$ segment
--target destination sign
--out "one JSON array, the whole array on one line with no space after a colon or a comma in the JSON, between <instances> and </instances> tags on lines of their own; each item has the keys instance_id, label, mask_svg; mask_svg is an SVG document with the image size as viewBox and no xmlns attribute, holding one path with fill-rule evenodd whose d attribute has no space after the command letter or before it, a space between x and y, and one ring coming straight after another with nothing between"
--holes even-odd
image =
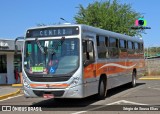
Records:
<instances>
[{"instance_id":1,"label":"destination sign","mask_svg":"<svg viewBox=\"0 0 160 114\"><path fill-rule=\"evenodd\" d=\"M27 31L26 38L34 38L45 37L49 37L62 36L77 35L79 34L79 27L75 26L73 27L51 27L47 28L33 29Z\"/></svg>"}]
</instances>

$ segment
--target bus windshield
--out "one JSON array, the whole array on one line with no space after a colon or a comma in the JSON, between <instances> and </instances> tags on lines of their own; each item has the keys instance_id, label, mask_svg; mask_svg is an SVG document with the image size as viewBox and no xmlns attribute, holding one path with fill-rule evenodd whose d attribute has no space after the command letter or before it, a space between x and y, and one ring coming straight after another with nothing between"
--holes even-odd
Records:
<instances>
[{"instance_id":1,"label":"bus windshield","mask_svg":"<svg viewBox=\"0 0 160 114\"><path fill-rule=\"evenodd\" d=\"M52 76L62 74L68 74L73 72L78 68L79 64L79 42L78 38L72 38L68 39L63 39L63 42L62 39L55 39L49 40L51 39L43 40L39 40L39 39L28 41L25 42L24 62L24 69L27 74L48 74Z\"/></svg>"}]
</instances>

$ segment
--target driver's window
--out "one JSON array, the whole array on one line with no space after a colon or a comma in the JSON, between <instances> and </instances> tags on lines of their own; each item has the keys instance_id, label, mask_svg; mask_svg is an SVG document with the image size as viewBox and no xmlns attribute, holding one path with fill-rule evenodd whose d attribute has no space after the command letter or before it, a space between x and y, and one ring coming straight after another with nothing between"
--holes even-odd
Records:
<instances>
[{"instance_id":1,"label":"driver's window","mask_svg":"<svg viewBox=\"0 0 160 114\"><path fill-rule=\"evenodd\" d=\"M88 64L90 64L94 62L95 61L94 48L93 41L89 40L83 40L83 62L88 61Z\"/></svg>"}]
</instances>

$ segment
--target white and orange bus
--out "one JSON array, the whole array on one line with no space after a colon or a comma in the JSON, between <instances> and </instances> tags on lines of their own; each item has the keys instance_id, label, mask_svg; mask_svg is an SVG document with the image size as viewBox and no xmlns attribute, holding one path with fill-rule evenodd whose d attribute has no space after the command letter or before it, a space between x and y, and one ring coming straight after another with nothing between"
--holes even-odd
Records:
<instances>
[{"instance_id":1,"label":"white and orange bus","mask_svg":"<svg viewBox=\"0 0 160 114\"><path fill-rule=\"evenodd\" d=\"M105 98L107 90L127 83L131 83L132 87L136 85L136 79L140 76L144 74L144 65L145 67L143 48L143 40L139 38L132 37L125 35L89 26L86 25L72 24L68 25L60 25L39 27L28 29L25 37L22 58L22 65L23 81L24 93L25 97L30 97L63 98L83 98L95 94L101 99Z\"/></svg>"}]
</instances>

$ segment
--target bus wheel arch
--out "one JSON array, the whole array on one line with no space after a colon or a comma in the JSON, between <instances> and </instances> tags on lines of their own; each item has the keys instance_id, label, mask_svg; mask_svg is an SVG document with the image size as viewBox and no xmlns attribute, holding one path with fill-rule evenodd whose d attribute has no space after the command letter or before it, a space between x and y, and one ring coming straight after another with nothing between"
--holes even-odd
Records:
<instances>
[{"instance_id":1,"label":"bus wheel arch","mask_svg":"<svg viewBox=\"0 0 160 114\"><path fill-rule=\"evenodd\" d=\"M106 74L102 74L100 77L98 87L98 96L97 94L98 99L105 99L107 92L107 78Z\"/></svg>"}]
</instances>

